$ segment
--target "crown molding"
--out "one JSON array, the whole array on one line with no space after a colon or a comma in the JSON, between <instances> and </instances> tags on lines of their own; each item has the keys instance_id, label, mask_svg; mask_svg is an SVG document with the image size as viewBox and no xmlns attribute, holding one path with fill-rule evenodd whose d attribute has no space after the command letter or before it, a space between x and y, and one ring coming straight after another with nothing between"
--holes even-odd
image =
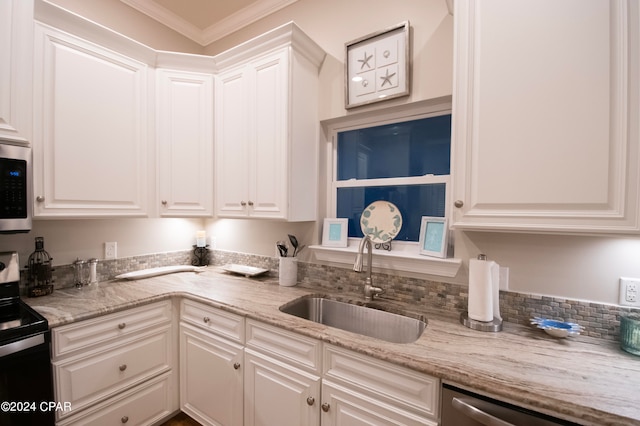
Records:
<instances>
[{"instance_id":1,"label":"crown molding","mask_svg":"<svg viewBox=\"0 0 640 426\"><path fill-rule=\"evenodd\" d=\"M122 2L192 40L201 45L205 46L226 36L299 0L259 0L250 6L246 7L223 19L214 23L203 30L194 25L152 0L121 0Z\"/></svg>"}]
</instances>

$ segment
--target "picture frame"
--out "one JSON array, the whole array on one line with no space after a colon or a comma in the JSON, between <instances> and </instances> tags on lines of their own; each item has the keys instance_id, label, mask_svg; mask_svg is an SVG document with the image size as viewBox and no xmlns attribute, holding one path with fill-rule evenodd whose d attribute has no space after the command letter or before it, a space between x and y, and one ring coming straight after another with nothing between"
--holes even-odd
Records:
<instances>
[{"instance_id":1,"label":"picture frame","mask_svg":"<svg viewBox=\"0 0 640 426\"><path fill-rule=\"evenodd\" d=\"M348 227L348 218L324 218L322 244L323 246L338 247L347 247Z\"/></svg>"},{"instance_id":2,"label":"picture frame","mask_svg":"<svg viewBox=\"0 0 640 426\"><path fill-rule=\"evenodd\" d=\"M419 250L421 255L434 256L432 257L446 258L448 245L448 222L446 218L440 217L433 217L423 216L421 219L421 224L419 242Z\"/></svg>"},{"instance_id":3,"label":"picture frame","mask_svg":"<svg viewBox=\"0 0 640 426\"><path fill-rule=\"evenodd\" d=\"M409 37L410 25L408 20L399 24L381 31L370 34L345 44L345 108L348 109L373 103L410 95L410 46Z\"/></svg>"}]
</instances>

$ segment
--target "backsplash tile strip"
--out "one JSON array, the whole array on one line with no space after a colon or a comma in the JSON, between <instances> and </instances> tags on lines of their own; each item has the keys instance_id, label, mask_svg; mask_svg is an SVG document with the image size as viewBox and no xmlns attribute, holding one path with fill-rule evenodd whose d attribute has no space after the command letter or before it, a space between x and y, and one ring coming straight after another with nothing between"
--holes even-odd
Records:
<instances>
[{"instance_id":1,"label":"backsplash tile strip","mask_svg":"<svg viewBox=\"0 0 640 426\"><path fill-rule=\"evenodd\" d=\"M538 316L566 321L576 322L585 327L584 335L609 340L619 340L620 314L640 311L620 306L573 300L549 296L500 291L500 308L504 321L528 326L531 317ZM382 283L385 290L384 298L396 302L416 306L424 306L454 312L466 311L468 296L468 286L377 273L373 273L374 283ZM298 280L300 286L331 294L347 292L356 294L362 291L363 275L349 269L299 261L298 266ZM122 273L163 266L191 264L193 254L191 250L161 253L109 260L99 260L97 268L99 282L109 280ZM219 250L211 250L210 260L212 265L217 266L233 263L269 269L268 275L277 278L279 261L277 257L273 257ZM56 266L53 273L55 289L73 287L73 265ZM24 273L21 285L26 289Z\"/></svg>"}]
</instances>

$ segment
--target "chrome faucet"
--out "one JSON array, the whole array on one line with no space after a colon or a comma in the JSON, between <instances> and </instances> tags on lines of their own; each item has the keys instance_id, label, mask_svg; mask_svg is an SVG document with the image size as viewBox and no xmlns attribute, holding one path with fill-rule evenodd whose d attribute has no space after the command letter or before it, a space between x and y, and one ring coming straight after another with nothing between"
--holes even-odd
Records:
<instances>
[{"instance_id":1,"label":"chrome faucet","mask_svg":"<svg viewBox=\"0 0 640 426\"><path fill-rule=\"evenodd\" d=\"M363 256L365 245L368 251L367 262L367 275L364 288L364 295L365 301L371 301L375 296L383 293L384 292L383 288L372 286L372 256L373 246L371 238L368 235L363 237L360 243L353 269L356 272L362 272L363 268Z\"/></svg>"}]
</instances>

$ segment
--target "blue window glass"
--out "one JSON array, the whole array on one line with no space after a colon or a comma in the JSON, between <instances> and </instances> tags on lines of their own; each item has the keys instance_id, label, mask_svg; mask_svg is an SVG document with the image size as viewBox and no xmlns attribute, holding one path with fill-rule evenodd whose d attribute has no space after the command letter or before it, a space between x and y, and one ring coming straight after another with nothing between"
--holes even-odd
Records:
<instances>
[{"instance_id":1,"label":"blue window glass","mask_svg":"<svg viewBox=\"0 0 640 426\"><path fill-rule=\"evenodd\" d=\"M337 188L337 217L349 219L348 232L349 237L363 237L360 225L360 217L364 209L373 202L379 200L389 201L397 206L403 216L403 224L400 232L394 240L405 241L418 241L422 216L445 217L445 184L425 184L421 185L405 185Z\"/></svg>"},{"instance_id":2,"label":"blue window glass","mask_svg":"<svg viewBox=\"0 0 640 426\"><path fill-rule=\"evenodd\" d=\"M338 133L337 152L337 180L422 176L427 174L440 175L450 175L451 114L415 120L342 132Z\"/></svg>"}]
</instances>

